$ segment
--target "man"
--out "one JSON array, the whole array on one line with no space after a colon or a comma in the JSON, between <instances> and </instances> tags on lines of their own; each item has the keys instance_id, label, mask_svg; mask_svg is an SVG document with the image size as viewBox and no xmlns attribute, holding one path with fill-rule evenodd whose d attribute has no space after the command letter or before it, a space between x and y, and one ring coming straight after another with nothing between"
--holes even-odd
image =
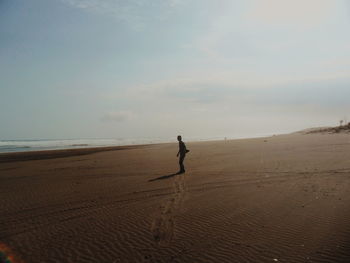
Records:
<instances>
[{"instance_id":1,"label":"man","mask_svg":"<svg viewBox=\"0 0 350 263\"><path fill-rule=\"evenodd\" d=\"M187 151L185 144L182 140L182 137L179 135L177 138L177 139L179 142L179 150L177 154L177 157L180 156L179 158L180 172L179 170L178 174L185 173L185 170L183 162L186 155L189 151L188 149Z\"/></svg>"}]
</instances>

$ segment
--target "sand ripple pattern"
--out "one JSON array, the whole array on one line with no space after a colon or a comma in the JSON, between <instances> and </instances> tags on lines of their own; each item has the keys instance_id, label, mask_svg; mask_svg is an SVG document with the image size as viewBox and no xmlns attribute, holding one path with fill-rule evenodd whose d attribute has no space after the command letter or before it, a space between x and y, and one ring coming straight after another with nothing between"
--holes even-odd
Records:
<instances>
[{"instance_id":1,"label":"sand ripple pattern","mask_svg":"<svg viewBox=\"0 0 350 263\"><path fill-rule=\"evenodd\" d=\"M160 207L159 213L153 221L151 228L153 235L154 240L160 245L169 244L173 238L175 225L175 218L177 211L181 208L185 195L186 191L185 178L185 173L180 175L176 175L173 181L173 190L174 192L170 198L163 204Z\"/></svg>"}]
</instances>

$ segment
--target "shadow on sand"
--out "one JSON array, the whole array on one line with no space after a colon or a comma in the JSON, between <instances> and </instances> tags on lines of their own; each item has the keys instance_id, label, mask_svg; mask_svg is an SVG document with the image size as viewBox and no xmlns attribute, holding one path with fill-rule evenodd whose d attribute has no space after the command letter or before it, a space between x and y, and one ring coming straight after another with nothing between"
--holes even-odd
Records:
<instances>
[{"instance_id":1,"label":"shadow on sand","mask_svg":"<svg viewBox=\"0 0 350 263\"><path fill-rule=\"evenodd\" d=\"M179 173L175 173L167 175L166 175L158 177L159 178L150 179L149 182L157 181L158 180L168 179L175 176L181 174Z\"/></svg>"}]
</instances>

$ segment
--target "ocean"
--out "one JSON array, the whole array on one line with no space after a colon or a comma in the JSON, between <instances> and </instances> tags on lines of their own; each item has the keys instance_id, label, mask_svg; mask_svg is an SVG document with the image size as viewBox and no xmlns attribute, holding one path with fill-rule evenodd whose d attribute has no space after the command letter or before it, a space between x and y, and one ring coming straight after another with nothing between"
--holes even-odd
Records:
<instances>
[{"instance_id":1,"label":"ocean","mask_svg":"<svg viewBox=\"0 0 350 263\"><path fill-rule=\"evenodd\" d=\"M148 144L159 143L166 142L175 141L174 139L170 140L171 139L74 139L52 140L46 140L0 140L0 153L17 152L35 151L64 149L85 148L97 147L118 146L129 145Z\"/></svg>"}]
</instances>

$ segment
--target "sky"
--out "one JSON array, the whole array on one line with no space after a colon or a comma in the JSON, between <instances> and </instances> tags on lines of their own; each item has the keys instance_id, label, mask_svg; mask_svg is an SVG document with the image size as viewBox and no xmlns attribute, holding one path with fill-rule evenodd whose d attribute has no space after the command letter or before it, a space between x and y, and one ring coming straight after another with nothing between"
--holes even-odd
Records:
<instances>
[{"instance_id":1,"label":"sky","mask_svg":"<svg viewBox=\"0 0 350 263\"><path fill-rule=\"evenodd\" d=\"M184 138L247 137L291 132L311 127L338 125L340 120L350 121L350 1L346 0L29 0L0 0L0 140L19 139L121 138L174 138L181 133Z\"/></svg>"}]
</instances>

